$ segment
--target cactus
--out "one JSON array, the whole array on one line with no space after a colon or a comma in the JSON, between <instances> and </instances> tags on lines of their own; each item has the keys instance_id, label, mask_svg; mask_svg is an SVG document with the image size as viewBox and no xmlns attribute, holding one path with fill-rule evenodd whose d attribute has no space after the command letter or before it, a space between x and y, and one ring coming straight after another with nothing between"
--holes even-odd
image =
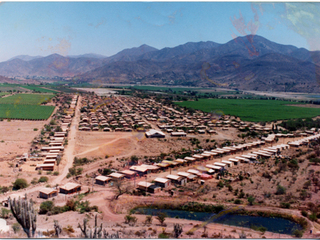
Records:
<instances>
[{"instance_id":1,"label":"cactus","mask_svg":"<svg viewBox=\"0 0 320 240\"><path fill-rule=\"evenodd\" d=\"M62 229L57 220L54 220L54 224L55 234L57 237L58 239L59 237L59 236L62 231Z\"/></svg>"},{"instance_id":2,"label":"cactus","mask_svg":"<svg viewBox=\"0 0 320 240\"><path fill-rule=\"evenodd\" d=\"M107 239L119 239L120 237L119 236L119 232L118 231L115 233L109 234L104 228L103 234L104 232L104 238Z\"/></svg>"},{"instance_id":3,"label":"cactus","mask_svg":"<svg viewBox=\"0 0 320 240\"><path fill-rule=\"evenodd\" d=\"M173 234L175 238L178 238L182 232L183 230L181 225L179 224L174 224L174 232L173 233L175 234Z\"/></svg>"},{"instance_id":4,"label":"cactus","mask_svg":"<svg viewBox=\"0 0 320 240\"><path fill-rule=\"evenodd\" d=\"M95 215L95 225L93 229L91 229L87 228L87 224L88 220L86 217L83 221L83 227L82 227L79 222L78 226L81 230L85 238L101 238L102 234L102 222L100 226L100 228L97 224L97 215Z\"/></svg>"},{"instance_id":5,"label":"cactus","mask_svg":"<svg viewBox=\"0 0 320 240\"><path fill-rule=\"evenodd\" d=\"M23 199L19 197L17 201L14 197L13 201L9 196L8 201L10 205L10 208L13 214L17 221L22 227L25 233L27 234L28 238L33 238L36 230L36 224L37 216L35 210L34 211L32 200L28 201L27 196L25 193L25 199Z\"/></svg>"}]
</instances>

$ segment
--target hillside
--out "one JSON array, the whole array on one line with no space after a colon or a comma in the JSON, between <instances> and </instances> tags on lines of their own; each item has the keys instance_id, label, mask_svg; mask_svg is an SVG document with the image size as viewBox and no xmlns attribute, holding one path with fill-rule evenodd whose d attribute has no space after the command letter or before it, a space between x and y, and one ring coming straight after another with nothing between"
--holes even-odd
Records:
<instances>
[{"instance_id":1,"label":"hillside","mask_svg":"<svg viewBox=\"0 0 320 240\"><path fill-rule=\"evenodd\" d=\"M208 87L217 86L229 87L235 89L267 91L320 92L319 81L320 51L311 52L305 49L289 45L278 44L256 35L249 35L234 39L224 44L220 44L213 42L190 42L171 48L157 49L147 45L142 45L136 48L125 49L110 57L94 54L88 54L65 57L55 54L45 57L17 57L0 64L0 75L11 77L31 77L35 76L52 77L75 77L81 82L91 82L98 78L104 83L159 84ZM27 61L22 59L32 59Z\"/></svg>"}]
</instances>

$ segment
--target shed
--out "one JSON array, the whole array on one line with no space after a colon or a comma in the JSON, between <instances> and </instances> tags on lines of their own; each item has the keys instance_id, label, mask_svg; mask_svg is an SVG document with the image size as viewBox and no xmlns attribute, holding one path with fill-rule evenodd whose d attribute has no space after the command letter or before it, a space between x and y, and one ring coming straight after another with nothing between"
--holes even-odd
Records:
<instances>
[{"instance_id":1,"label":"shed","mask_svg":"<svg viewBox=\"0 0 320 240\"><path fill-rule=\"evenodd\" d=\"M156 177L158 178L154 179L155 185L162 187L160 188L165 188L169 186L170 186L170 180L165 178L160 177Z\"/></svg>"},{"instance_id":2,"label":"shed","mask_svg":"<svg viewBox=\"0 0 320 240\"><path fill-rule=\"evenodd\" d=\"M125 175L124 174L114 172L114 173L109 174L111 175L107 175L112 178L114 180L120 180L124 179Z\"/></svg>"},{"instance_id":3,"label":"shed","mask_svg":"<svg viewBox=\"0 0 320 240\"><path fill-rule=\"evenodd\" d=\"M223 167L215 165L209 164L208 164L205 166L216 171L220 171L222 168Z\"/></svg>"},{"instance_id":4,"label":"shed","mask_svg":"<svg viewBox=\"0 0 320 240\"><path fill-rule=\"evenodd\" d=\"M42 198L46 199L57 196L58 195L58 191L54 189L50 188L44 188L40 190L39 193L39 197Z\"/></svg>"},{"instance_id":5,"label":"shed","mask_svg":"<svg viewBox=\"0 0 320 240\"><path fill-rule=\"evenodd\" d=\"M187 178L182 176L176 175L175 175L169 174L171 175L167 175L166 178L170 179L174 184L182 185L186 185L187 181Z\"/></svg>"},{"instance_id":6,"label":"shed","mask_svg":"<svg viewBox=\"0 0 320 240\"><path fill-rule=\"evenodd\" d=\"M156 193L161 191L161 187L145 181L142 181L138 183L138 189L144 191L146 191L152 193Z\"/></svg>"},{"instance_id":7,"label":"shed","mask_svg":"<svg viewBox=\"0 0 320 240\"><path fill-rule=\"evenodd\" d=\"M54 170L54 165L56 164L52 163L48 163L50 164L37 164L36 169L37 170L52 171Z\"/></svg>"},{"instance_id":8,"label":"shed","mask_svg":"<svg viewBox=\"0 0 320 240\"><path fill-rule=\"evenodd\" d=\"M81 190L81 185L76 183L69 183L65 184L66 185L60 187L60 193L66 194L70 194L78 192L82 191Z\"/></svg>"},{"instance_id":9,"label":"shed","mask_svg":"<svg viewBox=\"0 0 320 240\"><path fill-rule=\"evenodd\" d=\"M202 174L200 171L194 169L190 169L186 172L199 176Z\"/></svg>"},{"instance_id":10,"label":"shed","mask_svg":"<svg viewBox=\"0 0 320 240\"><path fill-rule=\"evenodd\" d=\"M227 164L228 167L232 167L233 166L233 162L232 161L222 160L221 163Z\"/></svg>"},{"instance_id":11,"label":"shed","mask_svg":"<svg viewBox=\"0 0 320 240\"><path fill-rule=\"evenodd\" d=\"M139 173L137 173L137 172L129 170L122 170L124 171L120 171L120 173L125 175L126 178L132 178Z\"/></svg>"},{"instance_id":12,"label":"shed","mask_svg":"<svg viewBox=\"0 0 320 240\"><path fill-rule=\"evenodd\" d=\"M224 168L226 168L227 164L218 162L215 162L214 165L220 166Z\"/></svg>"},{"instance_id":13,"label":"shed","mask_svg":"<svg viewBox=\"0 0 320 240\"><path fill-rule=\"evenodd\" d=\"M192 157L186 157L183 159L189 161L187 162L193 161L197 160L196 159Z\"/></svg>"},{"instance_id":14,"label":"shed","mask_svg":"<svg viewBox=\"0 0 320 240\"><path fill-rule=\"evenodd\" d=\"M165 138L165 134L163 132L153 129L148 130L150 131L145 132L146 137L149 138Z\"/></svg>"},{"instance_id":15,"label":"shed","mask_svg":"<svg viewBox=\"0 0 320 240\"><path fill-rule=\"evenodd\" d=\"M176 137L182 137L188 135L184 132L171 132L171 136Z\"/></svg>"},{"instance_id":16,"label":"shed","mask_svg":"<svg viewBox=\"0 0 320 240\"><path fill-rule=\"evenodd\" d=\"M95 179L95 183L100 185L104 185L112 180L111 179L110 177L102 176L97 176Z\"/></svg>"}]
</instances>

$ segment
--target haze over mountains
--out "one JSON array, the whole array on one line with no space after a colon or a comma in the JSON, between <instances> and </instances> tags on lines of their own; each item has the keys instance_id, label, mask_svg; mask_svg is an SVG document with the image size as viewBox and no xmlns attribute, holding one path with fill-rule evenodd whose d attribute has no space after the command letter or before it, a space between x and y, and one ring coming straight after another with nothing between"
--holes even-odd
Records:
<instances>
[{"instance_id":1,"label":"haze over mountains","mask_svg":"<svg viewBox=\"0 0 320 240\"><path fill-rule=\"evenodd\" d=\"M48 78L59 77L74 77L81 82L90 82L98 80L104 83L128 83L182 85L187 86L221 86L247 90L270 91L319 92L320 88L320 51L311 52L303 48L298 48L293 46L277 44L257 35L249 35L244 37L239 37L224 44L215 43L210 41L206 42L188 43L171 48L158 49L145 45L136 48L126 49L110 57L106 57L96 54L86 54L78 56L70 56L66 57L56 54L45 57L18 56L5 62L0 63L0 75L8 77L27 77L39 76Z\"/></svg>"}]
</instances>

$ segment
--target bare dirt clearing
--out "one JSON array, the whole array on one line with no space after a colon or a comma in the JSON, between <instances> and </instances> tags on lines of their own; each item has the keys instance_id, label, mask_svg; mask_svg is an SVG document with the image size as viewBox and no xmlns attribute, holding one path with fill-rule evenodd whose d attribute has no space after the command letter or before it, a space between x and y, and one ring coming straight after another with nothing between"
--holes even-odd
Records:
<instances>
[{"instance_id":1,"label":"bare dirt clearing","mask_svg":"<svg viewBox=\"0 0 320 240\"><path fill-rule=\"evenodd\" d=\"M0 122L0 156L1 156L0 160L10 160L18 155L25 153L27 153L30 147L32 141L40 132L44 125L48 121L27 121L13 120L9 121L5 120Z\"/></svg>"},{"instance_id":2,"label":"bare dirt clearing","mask_svg":"<svg viewBox=\"0 0 320 240\"><path fill-rule=\"evenodd\" d=\"M123 132L116 133L94 132L81 132L77 132L76 140L75 155L81 157L105 157L106 155L111 156L115 156L127 154L136 148L136 141L132 133L121 133Z\"/></svg>"}]
</instances>

